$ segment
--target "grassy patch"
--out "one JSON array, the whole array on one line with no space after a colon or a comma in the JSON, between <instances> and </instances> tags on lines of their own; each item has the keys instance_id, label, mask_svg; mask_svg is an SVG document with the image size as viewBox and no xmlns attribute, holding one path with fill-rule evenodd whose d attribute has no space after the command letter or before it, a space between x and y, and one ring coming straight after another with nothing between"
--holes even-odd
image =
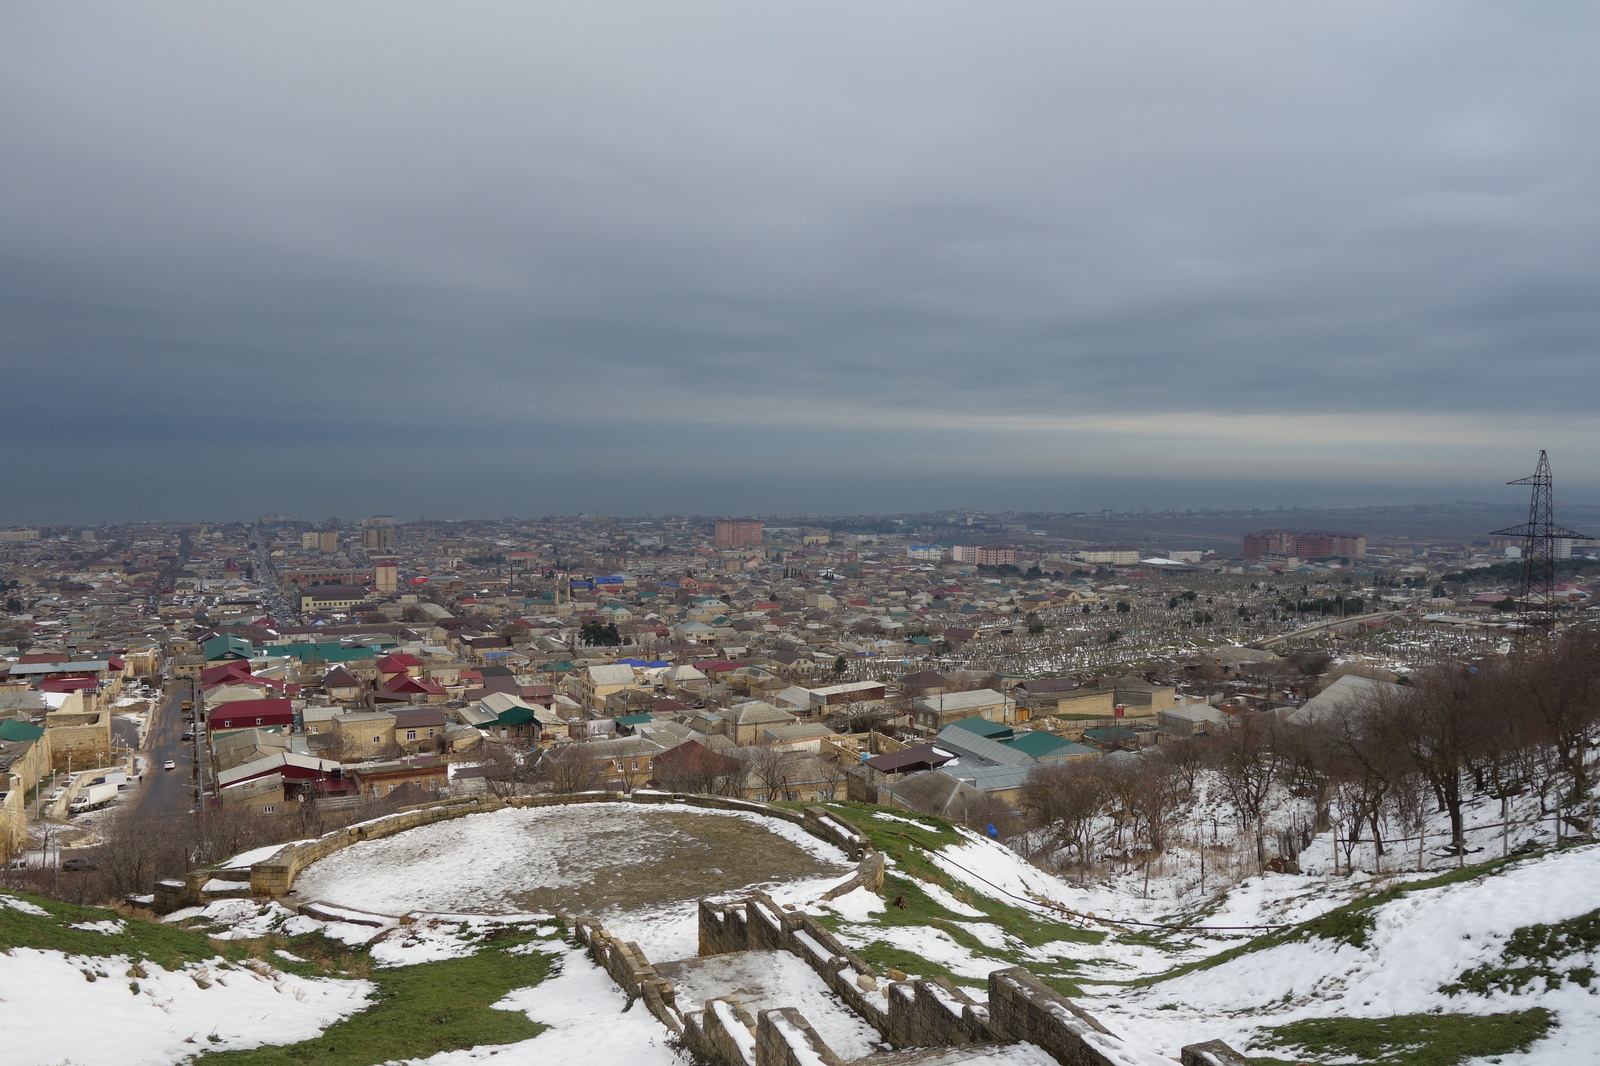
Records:
<instances>
[{"instance_id":1,"label":"grassy patch","mask_svg":"<svg viewBox=\"0 0 1600 1066\"><path fill-rule=\"evenodd\" d=\"M890 925L940 924L945 928L986 919L1031 947L1055 941L1101 943L1106 933L1047 919L974 890L933 863L927 853L965 841L952 824L933 816L892 812L896 817L912 820L915 825L873 817L884 808L862 803L830 804L830 808L869 837L873 845L893 862L895 871L886 878L882 895L891 903L900 895L908 905L903 909L890 906L881 922ZM972 919L956 915L934 902L915 883L919 881L934 884L985 915L985 919Z\"/></svg>"},{"instance_id":2,"label":"grassy patch","mask_svg":"<svg viewBox=\"0 0 1600 1066\"><path fill-rule=\"evenodd\" d=\"M1554 1016L1543 1008L1484 1016L1440 1014L1403 1015L1386 1018L1345 1018L1309 1019L1269 1028L1271 1047L1287 1050L1298 1058L1356 1060L1387 1066L1454 1066L1470 1058L1523 1052L1552 1028ZM1296 1060L1256 1058L1257 1062L1272 1063Z\"/></svg>"},{"instance_id":3,"label":"grassy patch","mask_svg":"<svg viewBox=\"0 0 1600 1066\"><path fill-rule=\"evenodd\" d=\"M130 917L105 908L75 906L10 891L3 894L48 912L37 915L0 904L0 952L20 946L92 957L124 955L135 960L133 974L144 960L170 970L221 956L236 963L255 958L283 971L307 977L366 978L378 986L368 1008L330 1027L318 1038L291 1045L205 1053L193 1061L215 1066L366 1066L401 1059L424 1058L443 1051L527 1040L545 1029L519 1012L491 1009L511 990L540 983L550 973L550 956L542 952L511 954L506 950L540 938L530 925L493 926L483 932L472 956L391 968L378 969L365 948L353 948L316 932L291 938L275 933L253 940L211 940L201 931ZM121 929L107 934L70 925L120 921ZM282 958L280 950L296 956L298 961Z\"/></svg>"},{"instance_id":4,"label":"grassy patch","mask_svg":"<svg viewBox=\"0 0 1600 1066\"><path fill-rule=\"evenodd\" d=\"M335 967L341 976L365 976L378 986L369 1007L324 1031L319 1037L295 1044L201 1054L194 1062L211 1066L368 1066L393 1060L424 1058L443 1051L488 1045L502 1045L529 1039L545 1029L519 1012L491 1008L512 989L539 984L549 973L551 957L542 953L511 955L503 949L536 938L530 930L508 930L471 956L387 969L373 969L364 951L353 951L319 936L290 938L289 951L309 960L300 967L325 970ZM287 970L295 965L279 961Z\"/></svg>"},{"instance_id":5,"label":"grassy patch","mask_svg":"<svg viewBox=\"0 0 1600 1066\"><path fill-rule=\"evenodd\" d=\"M1588 988L1597 976L1595 970L1587 964L1562 967L1561 962L1573 955L1588 955L1600 949L1600 909L1560 922L1519 927L1504 944L1499 963L1485 963L1467 970L1454 982L1441 986L1440 991L1452 996L1466 992L1487 996L1496 990L1516 994L1535 982L1543 982L1541 990L1553 990L1567 981Z\"/></svg>"},{"instance_id":6,"label":"grassy patch","mask_svg":"<svg viewBox=\"0 0 1600 1066\"><path fill-rule=\"evenodd\" d=\"M106 908L71 905L36 896L8 890L3 894L45 910L47 915L37 915L0 904L0 952L20 946L87 956L126 955L133 959L147 960L170 970L189 962L208 960L218 956L236 960L247 954L242 946L228 942L212 941L202 934L164 924L131 918ZM104 922L122 922L121 932L103 933L69 926Z\"/></svg>"},{"instance_id":7,"label":"grassy patch","mask_svg":"<svg viewBox=\"0 0 1600 1066\"><path fill-rule=\"evenodd\" d=\"M859 954L876 968L881 976L887 969L896 969L911 975L927 978L943 977L958 985L987 988L986 979L960 976L941 965L930 961L915 953L880 940L874 942L859 950Z\"/></svg>"},{"instance_id":8,"label":"grassy patch","mask_svg":"<svg viewBox=\"0 0 1600 1066\"><path fill-rule=\"evenodd\" d=\"M1489 876L1508 866L1536 857L1544 852L1498 859L1474 866L1460 868L1433 877L1397 884L1334 909L1320 916L1287 928L1270 932L1212 956L1182 965L1164 973L1136 979L1128 983L1137 987L1148 986L1188 974L1216 967L1243 955L1298 941L1322 939L1364 947L1375 924L1376 909L1405 895Z\"/></svg>"}]
</instances>

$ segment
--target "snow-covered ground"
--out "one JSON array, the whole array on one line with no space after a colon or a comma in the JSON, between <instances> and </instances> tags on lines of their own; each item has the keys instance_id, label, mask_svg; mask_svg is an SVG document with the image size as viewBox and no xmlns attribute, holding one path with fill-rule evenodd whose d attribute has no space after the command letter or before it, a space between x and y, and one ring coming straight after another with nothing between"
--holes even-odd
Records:
<instances>
[{"instance_id":1,"label":"snow-covered ground","mask_svg":"<svg viewBox=\"0 0 1600 1066\"><path fill-rule=\"evenodd\" d=\"M695 1009L709 999L736 995L751 1016L767 1008L792 1007L799 1009L826 1043L844 1059L854 1059L873 1053L882 1041L878 1033L825 987L820 977L799 957L787 951L750 951L710 957L670 968L665 974L673 983L678 1003L683 1010Z\"/></svg>"},{"instance_id":2,"label":"snow-covered ground","mask_svg":"<svg viewBox=\"0 0 1600 1066\"><path fill-rule=\"evenodd\" d=\"M1430 1012L1481 1014L1543 1007L1559 1014L1559 1028L1524 1055L1506 1055L1501 1063L1556 1064L1600 1061L1600 983L1589 989L1569 981L1552 990L1540 978L1518 993L1443 995L1439 989L1481 963L1498 964L1507 938L1517 927L1572 919L1600 907L1600 846L1592 845L1528 860L1495 875L1408 893L1373 910L1373 929L1363 947L1327 939L1307 939L1251 952L1216 966L1138 990L1120 990L1084 1001L1106 1024L1171 1055L1202 1026L1244 1049L1261 1026L1332 1015L1375 1017ZM1600 968L1600 957L1568 956L1561 965Z\"/></svg>"},{"instance_id":3,"label":"snow-covered ground","mask_svg":"<svg viewBox=\"0 0 1600 1066\"><path fill-rule=\"evenodd\" d=\"M206 1050L250 1047L311 1039L332 1023L364 1007L373 986L368 981L303 978L254 963L232 963L220 958L171 969L118 954L86 956L18 946L0 955L0 1066L37 1066L44 1063L69 1063L75 1066L165 1066ZM122 920L70 923L70 928L116 937L125 930ZM0 896L0 904L30 915L48 916L49 911L14 897Z\"/></svg>"},{"instance_id":4,"label":"snow-covered ground","mask_svg":"<svg viewBox=\"0 0 1600 1066\"><path fill-rule=\"evenodd\" d=\"M689 1066L689 1058L667 1045L667 1030L639 1005L629 1006L627 998L583 950L568 949L557 962L557 971L537 986L515 990L494 1006L500 1009L523 1011L530 1019L551 1027L536 1037L516 1043L441 1053L422 1060L410 1060L407 1066L460 1066L491 1061L497 1066L551 1066L570 1063L588 1066Z\"/></svg>"},{"instance_id":5,"label":"snow-covered ground","mask_svg":"<svg viewBox=\"0 0 1600 1066\"><path fill-rule=\"evenodd\" d=\"M611 932L639 944L652 960L663 961L695 955L697 947L697 899L704 894L692 876L677 892L672 885L650 886L661 843L681 830L660 827L663 814L744 822L752 834L769 834L796 846L825 874L780 882L753 877L744 890L765 889L783 904L811 901L853 869L846 854L790 823L751 812L712 811L675 804L650 805L597 803L544 808L504 809L425 826L379 840L361 842L318 861L301 874L295 885L299 899L323 900L393 916L413 911L491 914L526 911L526 896L537 890L555 890L571 897L570 910L602 921ZM643 882L632 905L606 903L614 881L625 878Z\"/></svg>"}]
</instances>

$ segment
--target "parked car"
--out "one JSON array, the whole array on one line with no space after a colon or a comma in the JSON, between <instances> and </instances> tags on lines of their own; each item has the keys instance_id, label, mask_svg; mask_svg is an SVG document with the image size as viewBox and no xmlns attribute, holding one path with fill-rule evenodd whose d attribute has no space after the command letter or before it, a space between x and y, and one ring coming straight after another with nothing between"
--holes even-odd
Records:
<instances>
[{"instance_id":1,"label":"parked car","mask_svg":"<svg viewBox=\"0 0 1600 1066\"><path fill-rule=\"evenodd\" d=\"M181 739L184 742L191 742L194 738L194 733L190 731L187 731L182 734Z\"/></svg>"},{"instance_id":2,"label":"parked car","mask_svg":"<svg viewBox=\"0 0 1600 1066\"><path fill-rule=\"evenodd\" d=\"M163 769L169 771L176 769L176 762L173 760L166 760L163 765Z\"/></svg>"},{"instance_id":3,"label":"parked car","mask_svg":"<svg viewBox=\"0 0 1600 1066\"><path fill-rule=\"evenodd\" d=\"M91 859L80 857L72 857L62 862L61 867L62 871L92 871L97 869L97 864Z\"/></svg>"}]
</instances>

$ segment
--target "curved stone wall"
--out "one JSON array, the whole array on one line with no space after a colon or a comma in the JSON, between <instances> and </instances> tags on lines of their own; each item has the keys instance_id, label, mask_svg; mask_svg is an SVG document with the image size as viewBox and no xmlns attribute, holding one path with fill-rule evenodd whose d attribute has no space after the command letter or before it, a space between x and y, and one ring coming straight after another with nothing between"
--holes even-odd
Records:
<instances>
[{"instance_id":1,"label":"curved stone wall","mask_svg":"<svg viewBox=\"0 0 1600 1066\"><path fill-rule=\"evenodd\" d=\"M539 807L589 803L679 804L706 809L752 812L790 822L840 849L861 864L849 887L882 879L882 862L872 863L876 854L865 836L817 805L798 812L757 802L713 796L647 791L629 793L601 792L508 798L474 797L402 809L393 814L338 830L308 843L289 845L250 868L251 895L279 898L290 892L299 873L316 861L357 842L383 838L428 824L511 807Z\"/></svg>"}]
</instances>

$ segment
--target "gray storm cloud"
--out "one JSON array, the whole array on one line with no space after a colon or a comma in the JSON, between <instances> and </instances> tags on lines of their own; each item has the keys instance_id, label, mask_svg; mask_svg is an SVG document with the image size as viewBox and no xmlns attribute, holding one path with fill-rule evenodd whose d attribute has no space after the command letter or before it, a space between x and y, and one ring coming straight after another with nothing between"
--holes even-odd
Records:
<instances>
[{"instance_id":1,"label":"gray storm cloud","mask_svg":"<svg viewBox=\"0 0 1600 1066\"><path fill-rule=\"evenodd\" d=\"M915 476L1185 477L1493 486L1541 446L1565 449L1574 482L1593 458L1600 224L1594 63L1600 14L1584 5L919 4L469 4L7 6L0 24L0 352L18 409L6 423L12 499L48 493L52 480L131 462L216 472L269 457L273 468L327 455L459 481L460 506L498 514L507 442L584 480L669 471L675 449L712 474L797 477L859 464ZM150 507L196 504L174 488L145 499ZM582 507L580 487L543 509Z\"/></svg>"}]
</instances>

